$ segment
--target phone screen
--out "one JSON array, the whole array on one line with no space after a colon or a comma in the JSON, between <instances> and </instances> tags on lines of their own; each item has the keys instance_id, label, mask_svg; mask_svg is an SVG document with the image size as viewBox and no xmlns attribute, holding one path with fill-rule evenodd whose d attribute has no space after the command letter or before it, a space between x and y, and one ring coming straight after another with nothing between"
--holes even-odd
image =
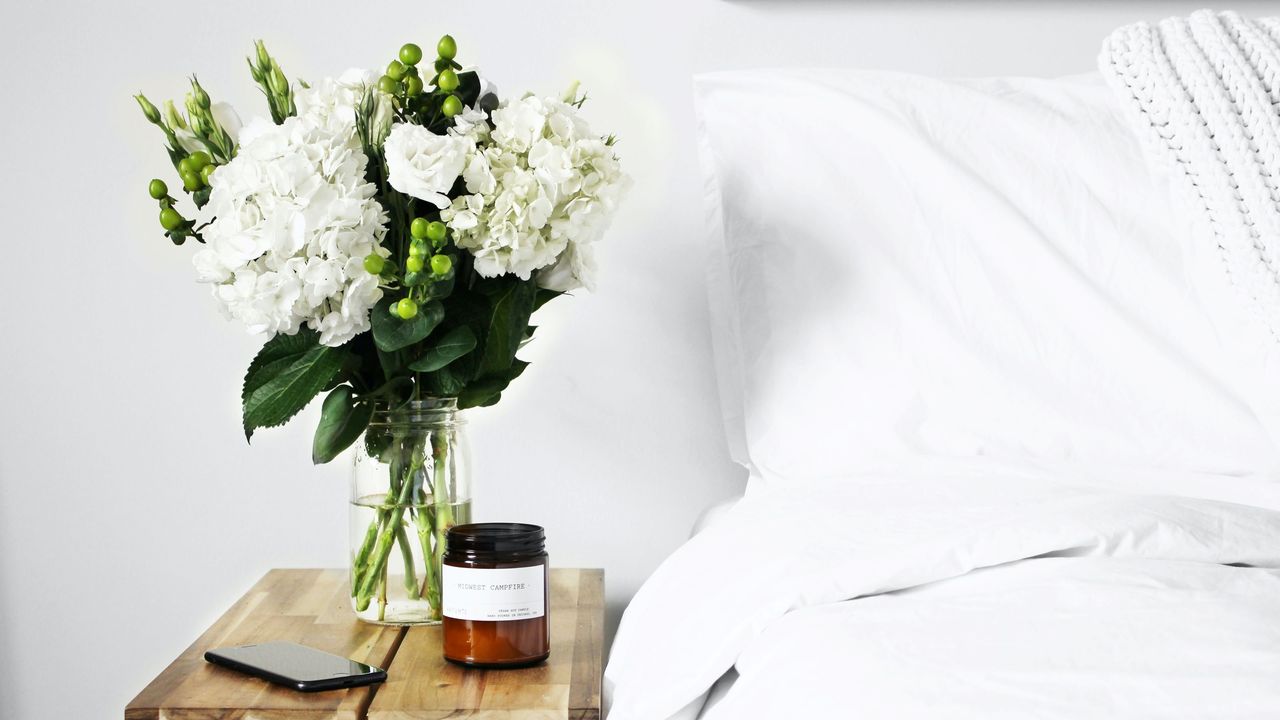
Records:
<instances>
[{"instance_id":1,"label":"phone screen","mask_svg":"<svg viewBox=\"0 0 1280 720\"><path fill-rule=\"evenodd\" d=\"M380 668L290 642L270 642L266 643L215 649L206 654L211 661L224 660L223 664L255 669L297 682L319 682L339 678L381 673Z\"/></svg>"}]
</instances>

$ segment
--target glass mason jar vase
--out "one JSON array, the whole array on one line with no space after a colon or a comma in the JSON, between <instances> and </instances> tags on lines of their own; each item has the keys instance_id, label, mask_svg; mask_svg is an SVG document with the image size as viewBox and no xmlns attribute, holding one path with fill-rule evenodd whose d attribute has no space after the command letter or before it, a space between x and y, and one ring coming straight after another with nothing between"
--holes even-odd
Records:
<instances>
[{"instance_id":1,"label":"glass mason jar vase","mask_svg":"<svg viewBox=\"0 0 1280 720\"><path fill-rule=\"evenodd\" d=\"M471 522L471 495L468 455L463 430L464 423L454 398L431 398L409 402L394 408L377 406L362 441L357 443L350 507L350 573L352 605L358 618L369 623L400 625L433 624L441 621L440 578L447 530L454 525Z\"/></svg>"}]
</instances>

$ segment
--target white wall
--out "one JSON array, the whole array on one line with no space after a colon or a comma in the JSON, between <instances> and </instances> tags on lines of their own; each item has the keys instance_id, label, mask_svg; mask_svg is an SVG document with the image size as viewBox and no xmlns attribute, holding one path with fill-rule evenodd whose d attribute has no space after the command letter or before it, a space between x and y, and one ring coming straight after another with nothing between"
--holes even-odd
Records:
<instances>
[{"instance_id":1,"label":"white wall","mask_svg":"<svg viewBox=\"0 0 1280 720\"><path fill-rule=\"evenodd\" d=\"M588 116L600 130L616 132L637 187L601 252L603 275L599 292L553 303L529 356L535 363L496 409L472 413L481 519L521 519L547 525L555 564L606 567L612 621L649 571L677 546L701 507L739 491L743 474L725 459L709 351L699 238L701 215L689 87L694 71L757 66L857 66L950 75L1072 73L1090 70L1100 38L1116 24L1193 10L1200 2L810 2L705 0L402 2L361 10L356 2L269 4L252 0L140 3L133 7L83 1L4 5L0 12L0 57L4 66L0 190L5 220L0 319L0 715L7 719L118 717L125 702L269 567L341 565L345 558L346 464L313 469L308 460L314 409L284 430L266 431L248 448L239 430L237 398L241 372L260 342L220 319L206 291L192 282L188 248L173 248L160 234L144 185L166 166L159 135L144 123L129 95L143 89L154 99L181 94L185 74L196 71L213 94L253 113L264 110L242 64L253 38L264 37L291 75L316 78L356 65L381 66L406 39L428 46L445 30L457 36L463 61L479 63L503 90L557 91L575 77L591 92ZM1239 9L1262 12L1264 3L1239 3Z\"/></svg>"}]
</instances>

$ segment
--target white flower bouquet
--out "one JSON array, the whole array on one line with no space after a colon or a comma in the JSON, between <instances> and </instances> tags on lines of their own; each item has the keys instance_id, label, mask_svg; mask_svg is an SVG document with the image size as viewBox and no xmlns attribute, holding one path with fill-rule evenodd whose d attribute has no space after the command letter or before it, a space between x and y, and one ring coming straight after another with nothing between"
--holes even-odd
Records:
<instances>
[{"instance_id":1,"label":"white flower bouquet","mask_svg":"<svg viewBox=\"0 0 1280 720\"><path fill-rule=\"evenodd\" d=\"M456 41L445 35L433 64L424 65L420 47L407 43L382 74L355 70L312 84L290 82L260 41L249 61L251 75L266 96L270 116L244 124L192 78L184 113L168 101L162 111L141 95L135 96L147 119L166 135L168 155L195 210L189 219L161 179L149 184L166 236L179 246L190 238L201 245L193 258L198 281L208 284L224 312L267 340L243 379L243 424L247 439L255 430L284 424L321 393L326 393L313 446L313 462L326 463L364 436L366 453L388 459L389 499L420 496L404 510L418 528L429 577L438 566L444 529L456 519L427 474L408 472L447 465L448 443L365 432L378 409L394 409L425 398L449 398L460 408L492 405L526 366L516 352L532 335L531 314L544 303L572 289L592 286L593 252L629 182L621 170L612 139L595 135L579 114L584 100L575 88L562 98L499 98L482 77L456 63ZM396 543L408 543L400 515L380 509L353 555L352 586L357 612L380 590L385 594L387 557ZM438 578L428 577L420 590L438 603Z\"/></svg>"}]
</instances>

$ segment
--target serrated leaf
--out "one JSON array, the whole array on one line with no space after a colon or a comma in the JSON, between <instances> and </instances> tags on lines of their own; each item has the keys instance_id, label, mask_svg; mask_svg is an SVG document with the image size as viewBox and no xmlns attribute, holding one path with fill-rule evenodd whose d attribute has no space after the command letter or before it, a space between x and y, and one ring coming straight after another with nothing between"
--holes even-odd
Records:
<instances>
[{"instance_id":1,"label":"serrated leaf","mask_svg":"<svg viewBox=\"0 0 1280 720\"><path fill-rule=\"evenodd\" d=\"M412 319L406 320L390 315L391 298L384 298L373 308L371 321L374 340L378 348L384 352L393 352L409 346L426 338L444 317L444 308L438 301L432 300L420 306L417 314Z\"/></svg>"},{"instance_id":2,"label":"serrated leaf","mask_svg":"<svg viewBox=\"0 0 1280 720\"><path fill-rule=\"evenodd\" d=\"M293 335L278 334L266 342L252 360L247 370L242 389L242 402L253 391L276 375L279 371L266 371L267 367L281 361L291 361L307 351L319 346L319 334L305 327Z\"/></svg>"},{"instance_id":3,"label":"serrated leaf","mask_svg":"<svg viewBox=\"0 0 1280 720\"><path fill-rule=\"evenodd\" d=\"M440 338L422 357L409 364L410 369L419 372L432 372L440 369L474 349L478 343L474 334L467 326L462 326L453 329Z\"/></svg>"},{"instance_id":4,"label":"serrated leaf","mask_svg":"<svg viewBox=\"0 0 1280 720\"><path fill-rule=\"evenodd\" d=\"M357 402L351 388L346 385L340 385L331 391L323 402L320 419L313 441L312 459L314 464L323 464L329 462L358 439L367 427L372 416L373 409L371 405Z\"/></svg>"},{"instance_id":5,"label":"serrated leaf","mask_svg":"<svg viewBox=\"0 0 1280 720\"><path fill-rule=\"evenodd\" d=\"M339 349L318 344L318 337L314 332L303 333L293 336L279 336L268 342L251 363L242 392L243 418L246 439L250 439L255 429L282 425L308 404L342 370L343 356Z\"/></svg>"}]
</instances>

